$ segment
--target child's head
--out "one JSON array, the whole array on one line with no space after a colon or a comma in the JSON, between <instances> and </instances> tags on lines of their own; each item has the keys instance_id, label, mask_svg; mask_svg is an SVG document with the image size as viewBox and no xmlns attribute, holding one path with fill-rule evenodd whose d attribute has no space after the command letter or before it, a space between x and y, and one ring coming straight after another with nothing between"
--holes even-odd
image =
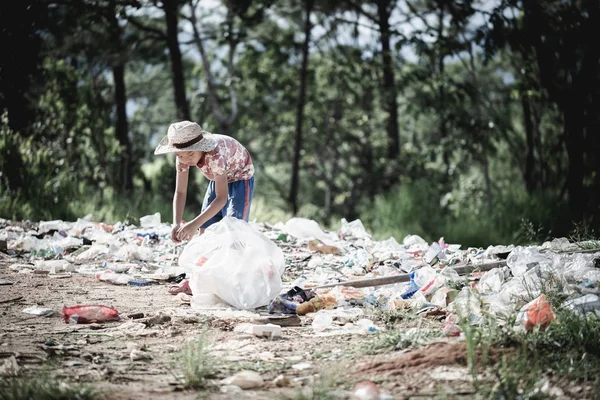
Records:
<instances>
[{"instance_id":1,"label":"child's head","mask_svg":"<svg viewBox=\"0 0 600 400\"><path fill-rule=\"evenodd\" d=\"M188 165L195 165L199 163L204 153L203 151L177 151L176 154L178 160L181 164Z\"/></svg>"},{"instance_id":2,"label":"child's head","mask_svg":"<svg viewBox=\"0 0 600 400\"><path fill-rule=\"evenodd\" d=\"M204 130L196 123L188 121L182 121L169 125L168 134L162 139L156 149L154 154L176 153L179 160L188 164L196 164L201 158L204 152L213 150L217 145L217 138L212 134Z\"/></svg>"}]
</instances>

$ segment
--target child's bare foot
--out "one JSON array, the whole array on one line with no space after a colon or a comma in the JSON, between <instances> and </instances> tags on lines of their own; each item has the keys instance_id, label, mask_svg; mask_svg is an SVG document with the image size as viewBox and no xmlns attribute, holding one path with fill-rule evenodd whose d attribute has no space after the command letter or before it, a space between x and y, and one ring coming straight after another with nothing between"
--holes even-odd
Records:
<instances>
[{"instance_id":1,"label":"child's bare foot","mask_svg":"<svg viewBox=\"0 0 600 400\"><path fill-rule=\"evenodd\" d=\"M188 280L184 280L181 284L173 286L172 286L168 289L168 293L173 295L177 295L179 293L184 293L191 296L192 294L191 288L189 286L189 282Z\"/></svg>"}]
</instances>

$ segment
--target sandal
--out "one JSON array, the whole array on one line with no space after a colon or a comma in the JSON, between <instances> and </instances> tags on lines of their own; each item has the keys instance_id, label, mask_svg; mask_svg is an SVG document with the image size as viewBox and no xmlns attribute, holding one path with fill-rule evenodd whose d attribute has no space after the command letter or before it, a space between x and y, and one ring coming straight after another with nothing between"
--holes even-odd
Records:
<instances>
[{"instance_id":1,"label":"sandal","mask_svg":"<svg viewBox=\"0 0 600 400\"><path fill-rule=\"evenodd\" d=\"M191 296L192 294L191 288L189 286L189 281L185 280L179 285L172 286L168 289L168 293L172 295L176 295L180 293L184 293Z\"/></svg>"}]
</instances>

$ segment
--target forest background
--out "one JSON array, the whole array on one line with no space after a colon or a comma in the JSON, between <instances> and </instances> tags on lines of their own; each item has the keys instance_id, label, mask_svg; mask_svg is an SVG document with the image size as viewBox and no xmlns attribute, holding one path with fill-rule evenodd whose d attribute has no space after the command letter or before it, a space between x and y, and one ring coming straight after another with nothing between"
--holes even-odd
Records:
<instances>
[{"instance_id":1,"label":"forest background","mask_svg":"<svg viewBox=\"0 0 600 400\"><path fill-rule=\"evenodd\" d=\"M195 120L206 130L235 137L250 150L256 167L256 191L251 218L263 222L284 221L296 214L335 229L341 218L360 219L377 238L418 234L432 242L442 236L449 242L472 246L540 241L550 237L588 235L600 226L600 3L596 0L466 0L458 1L436 0L185 0L27 0L0 4L0 217L16 219L75 219L89 213L106 222L130 220L159 211L169 221L175 177L174 156L153 156L153 149L172 121ZM194 173L185 218L200 211L206 180Z\"/></svg>"}]
</instances>

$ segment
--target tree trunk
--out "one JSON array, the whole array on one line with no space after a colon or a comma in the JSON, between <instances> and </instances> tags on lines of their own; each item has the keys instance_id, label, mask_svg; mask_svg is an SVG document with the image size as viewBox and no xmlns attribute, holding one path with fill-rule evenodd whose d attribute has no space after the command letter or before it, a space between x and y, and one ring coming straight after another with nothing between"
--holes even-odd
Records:
<instances>
[{"instance_id":1,"label":"tree trunk","mask_svg":"<svg viewBox=\"0 0 600 400\"><path fill-rule=\"evenodd\" d=\"M167 27L167 43L169 51L175 100L177 111L177 118L181 120L191 120L188 101L186 96L185 81L182 58L179 46L178 35L178 24L179 6L177 0L163 0L163 5Z\"/></svg>"},{"instance_id":2,"label":"tree trunk","mask_svg":"<svg viewBox=\"0 0 600 400\"><path fill-rule=\"evenodd\" d=\"M534 132L534 128L532 118L532 114L528 96L527 95L526 91L521 91L520 95L522 104L523 114L523 118L526 136L526 161L524 175L524 179L527 192L530 194L536 189L535 164L534 149L535 151Z\"/></svg>"},{"instance_id":3,"label":"tree trunk","mask_svg":"<svg viewBox=\"0 0 600 400\"><path fill-rule=\"evenodd\" d=\"M538 157L538 167L539 169L538 174L539 182L539 186L541 190L545 190L546 186L547 174L547 166L545 162L545 158L543 152L542 135L540 129L540 123L541 119L539 107L539 104L536 105L535 102L530 102L530 106L532 114L533 134L537 153Z\"/></svg>"},{"instance_id":4,"label":"tree trunk","mask_svg":"<svg viewBox=\"0 0 600 400\"><path fill-rule=\"evenodd\" d=\"M122 190L129 191L133 189L133 155L132 146L128 132L128 124L126 110L126 90L124 76L124 65L117 65L112 68L115 87L116 121L116 135L119 142L123 149L121 155L121 180L120 182Z\"/></svg>"},{"instance_id":5,"label":"tree trunk","mask_svg":"<svg viewBox=\"0 0 600 400\"><path fill-rule=\"evenodd\" d=\"M116 52L112 61L112 69L115 93L114 95L116 111L115 132L116 137L122 147L120 158L120 174L118 183L120 190L125 192L133 190L133 154L132 145L129 135L126 108L127 98L125 80L125 63L124 58L125 52L122 39L121 29L117 16L118 11L116 3L112 1L111 6L107 11L107 16L110 27L110 36L116 49Z\"/></svg>"},{"instance_id":6,"label":"tree trunk","mask_svg":"<svg viewBox=\"0 0 600 400\"><path fill-rule=\"evenodd\" d=\"M445 179L445 189L449 189L450 173L450 157L446 140L448 136L446 104L446 94L444 81L445 67L444 58L445 60L445 53L443 49L444 43L444 25L445 11L443 2L438 2L438 7L440 7L438 18L438 27L437 38L438 44L441 43L438 48L437 60L439 77L440 82L438 91L439 99L439 105L438 112L440 120L439 121L439 130L443 162L446 170Z\"/></svg>"},{"instance_id":7,"label":"tree trunk","mask_svg":"<svg viewBox=\"0 0 600 400\"><path fill-rule=\"evenodd\" d=\"M391 0L377 0L378 16L378 24L380 31L380 38L382 50L383 78L383 84L382 91L384 104L384 108L388 115L387 124L387 131L389 144L388 151L388 158L394 161L399 156L400 152L398 117L397 92L395 84L394 67L391 55L390 46L390 27L389 23L390 13L388 9Z\"/></svg>"},{"instance_id":8,"label":"tree trunk","mask_svg":"<svg viewBox=\"0 0 600 400\"><path fill-rule=\"evenodd\" d=\"M200 54L202 59L202 63L207 84L208 94L213 115L217 119L219 127L219 132L223 134L229 134L233 123L237 117L238 112L237 97L233 81L229 86L231 105L231 112L226 116L220 104L220 99L218 98L216 81L211 70L211 61L206 51L201 34L198 28L198 23L194 8L197 3L192 0L190 3L191 13L187 18L192 26L193 32L193 39ZM238 43L233 30L234 18L233 12L230 3L226 19L226 24L229 44L227 69L231 78L234 78L234 73L233 60Z\"/></svg>"},{"instance_id":9,"label":"tree trunk","mask_svg":"<svg viewBox=\"0 0 600 400\"><path fill-rule=\"evenodd\" d=\"M584 129L583 123L584 119L582 108L579 104L573 104L565 107L563 114L564 118L564 126L567 152L569 161L567 180L568 203L572 221L582 221L584 215L587 207L585 188L583 182L585 174L584 159L584 154L585 150L583 133Z\"/></svg>"},{"instance_id":10,"label":"tree trunk","mask_svg":"<svg viewBox=\"0 0 600 400\"><path fill-rule=\"evenodd\" d=\"M296 215L298 210L298 200L297 198L299 182L299 170L302 146L302 130L304 114L304 108L306 95L307 77L307 72L309 53L310 36L312 27L310 21L313 4L313 0L305 0L305 13L306 17L305 24L305 38L303 46L303 55L300 76L300 85L297 106L296 131L295 145L290 193L290 201L292 208L293 214Z\"/></svg>"}]
</instances>

